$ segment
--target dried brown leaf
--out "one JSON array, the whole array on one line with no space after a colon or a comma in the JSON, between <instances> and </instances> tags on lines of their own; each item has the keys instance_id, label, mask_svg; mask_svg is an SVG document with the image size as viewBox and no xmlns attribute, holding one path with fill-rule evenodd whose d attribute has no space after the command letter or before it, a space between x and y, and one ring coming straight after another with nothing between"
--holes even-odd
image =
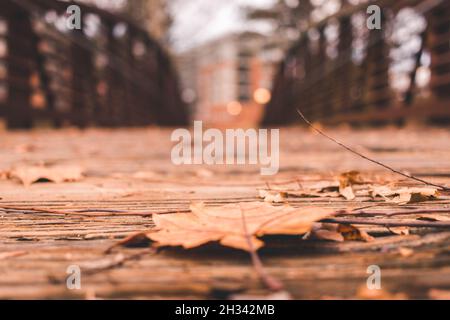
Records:
<instances>
[{"instance_id":1,"label":"dried brown leaf","mask_svg":"<svg viewBox=\"0 0 450 320\"><path fill-rule=\"evenodd\" d=\"M341 188L339 181L322 181L308 188L304 188L296 190L290 189L284 189L279 187L275 189L265 190L260 190L260 197L266 199L266 197L268 202L275 202L281 198L291 196L289 197L306 198L332 198L343 197L349 200L353 200L355 196L354 192L351 186ZM280 194L276 197L277 193ZM269 200L276 200L274 201L268 201ZM282 200L277 202L283 202Z\"/></svg>"},{"instance_id":2,"label":"dried brown leaf","mask_svg":"<svg viewBox=\"0 0 450 320\"><path fill-rule=\"evenodd\" d=\"M418 188L410 188L392 189L386 186L376 186L372 187L369 193L374 198L380 197L384 198L387 202L391 202L399 204L407 204L421 202L436 199L439 195L438 189L430 187Z\"/></svg>"},{"instance_id":3,"label":"dried brown leaf","mask_svg":"<svg viewBox=\"0 0 450 320\"><path fill-rule=\"evenodd\" d=\"M356 171L351 171L340 174L339 179L339 194L345 198L347 200L353 200L356 198L355 193L352 186L355 185L359 185L367 183L363 178L360 172Z\"/></svg>"},{"instance_id":4,"label":"dried brown leaf","mask_svg":"<svg viewBox=\"0 0 450 320\"><path fill-rule=\"evenodd\" d=\"M58 165L56 166L22 166L12 169L9 175L10 179L17 179L27 186L42 180L56 183L69 182L80 181L83 177L83 170L80 166L72 165Z\"/></svg>"},{"instance_id":5,"label":"dried brown leaf","mask_svg":"<svg viewBox=\"0 0 450 320\"><path fill-rule=\"evenodd\" d=\"M394 234L399 235L409 235L410 233L409 227L389 227L388 230Z\"/></svg>"},{"instance_id":6,"label":"dried brown leaf","mask_svg":"<svg viewBox=\"0 0 450 320\"><path fill-rule=\"evenodd\" d=\"M149 240L147 236L147 233L142 232L138 232L127 237L109 247L105 250L105 253L110 253L114 248L119 247L142 247L149 244Z\"/></svg>"},{"instance_id":7,"label":"dried brown leaf","mask_svg":"<svg viewBox=\"0 0 450 320\"><path fill-rule=\"evenodd\" d=\"M352 225L334 224L323 223L318 225L318 227L312 230L308 238L313 239L325 240L338 242L349 241L362 241L369 242L375 239L364 231Z\"/></svg>"},{"instance_id":8,"label":"dried brown leaf","mask_svg":"<svg viewBox=\"0 0 450 320\"><path fill-rule=\"evenodd\" d=\"M343 235L345 239L345 240L358 241L363 241L370 242L374 240L374 238L368 234L368 233L363 230L352 225L346 225L340 224L337 231Z\"/></svg>"},{"instance_id":9,"label":"dried brown leaf","mask_svg":"<svg viewBox=\"0 0 450 320\"><path fill-rule=\"evenodd\" d=\"M329 241L340 242L344 242L345 240L344 236L340 233L336 231L324 229L319 229L314 231L310 233L309 239L327 240Z\"/></svg>"},{"instance_id":10,"label":"dried brown leaf","mask_svg":"<svg viewBox=\"0 0 450 320\"><path fill-rule=\"evenodd\" d=\"M203 203L191 204L191 212L166 215L154 215L154 221L159 230L155 232L147 234L148 238L156 242L158 246L181 246L186 249L194 248L210 242L218 241L222 245L238 249L249 251L249 243L242 225L242 219L241 210L245 211L247 230L250 240L256 250L264 246L264 242L257 238L266 235L299 235L309 232L315 222L323 219L331 215L329 209L310 207L297 209L286 205L277 207L265 203L256 202L252 203L231 204L220 207L205 207Z\"/></svg>"},{"instance_id":11,"label":"dried brown leaf","mask_svg":"<svg viewBox=\"0 0 450 320\"><path fill-rule=\"evenodd\" d=\"M346 186L348 187L340 188L339 190L339 194L345 198L347 200L354 200L356 197L354 193L353 188L350 186Z\"/></svg>"},{"instance_id":12,"label":"dried brown leaf","mask_svg":"<svg viewBox=\"0 0 450 320\"><path fill-rule=\"evenodd\" d=\"M279 188L269 191L276 191L283 195L302 198L335 197L343 197L347 200L354 200L356 197L353 186L367 183L358 171L349 171L351 172L346 172L339 175L337 181L322 181L308 188L303 188L299 190L294 190ZM265 195L259 195L263 198L266 198ZM273 197L269 197L269 199L273 199Z\"/></svg>"},{"instance_id":13,"label":"dried brown leaf","mask_svg":"<svg viewBox=\"0 0 450 320\"><path fill-rule=\"evenodd\" d=\"M343 188L347 187L347 186L364 184L369 183L364 180L364 179L359 171L348 171L350 172L345 172L341 174L340 173L339 179L340 187Z\"/></svg>"}]
</instances>

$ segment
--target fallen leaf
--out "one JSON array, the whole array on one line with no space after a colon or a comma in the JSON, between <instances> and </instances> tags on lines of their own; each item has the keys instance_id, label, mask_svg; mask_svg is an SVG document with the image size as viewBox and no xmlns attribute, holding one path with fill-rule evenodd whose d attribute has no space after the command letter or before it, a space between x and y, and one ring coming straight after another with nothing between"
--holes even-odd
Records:
<instances>
[{"instance_id":1,"label":"fallen leaf","mask_svg":"<svg viewBox=\"0 0 450 320\"><path fill-rule=\"evenodd\" d=\"M260 189L259 192L259 197L263 199L264 199L265 202L272 203L281 203L285 201L286 199L287 194L284 192L274 191L270 190Z\"/></svg>"},{"instance_id":2,"label":"fallen leaf","mask_svg":"<svg viewBox=\"0 0 450 320\"><path fill-rule=\"evenodd\" d=\"M403 188L394 190L386 186L374 186L369 192L372 198L383 197L387 202L391 202L399 204L407 204L421 202L435 199L439 196L438 189L434 188Z\"/></svg>"},{"instance_id":3,"label":"fallen leaf","mask_svg":"<svg viewBox=\"0 0 450 320\"><path fill-rule=\"evenodd\" d=\"M381 197L386 198L390 196L394 196L398 194L394 191L394 190L387 186L372 186L370 189L369 194L372 198Z\"/></svg>"},{"instance_id":4,"label":"fallen leaf","mask_svg":"<svg viewBox=\"0 0 450 320\"><path fill-rule=\"evenodd\" d=\"M367 183L362 177L358 171L351 171L340 174L337 181L322 181L308 188L309 189L304 188L300 190L284 190L281 188L276 189L277 192L283 193L287 196L298 197L302 198L313 197L343 197L347 200L354 200L356 197L355 192L353 186Z\"/></svg>"},{"instance_id":5,"label":"fallen leaf","mask_svg":"<svg viewBox=\"0 0 450 320\"><path fill-rule=\"evenodd\" d=\"M347 200L354 200L356 197L354 193L353 188L350 186L348 186L344 188L340 188L339 191L340 195L344 197Z\"/></svg>"},{"instance_id":6,"label":"fallen leaf","mask_svg":"<svg viewBox=\"0 0 450 320\"><path fill-rule=\"evenodd\" d=\"M191 212L161 215L154 215L153 219L159 231L146 234L148 238L156 242L157 246L181 246L186 249L194 248L210 242L218 241L222 245L238 249L249 251L249 243L243 228L241 209L245 212L248 235L253 246L256 250L264 246L264 242L257 238L266 235L299 235L309 232L315 222L323 219L331 215L329 209L312 207L296 208L286 205L277 207L266 203L255 202L251 203L232 204L219 207L205 207L203 203L191 204Z\"/></svg>"},{"instance_id":7,"label":"fallen leaf","mask_svg":"<svg viewBox=\"0 0 450 320\"><path fill-rule=\"evenodd\" d=\"M342 234L346 240L359 241L363 241L370 242L374 240L374 238L368 234L368 233L363 230L352 225L347 225L339 224L338 227L338 232Z\"/></svg>"},{"instance_id":8,"label":"fallen leaf","mask_svg":"<svg viewBox=\"0 0 450 320\"><path fill-rule=\"evenodd\" d=\"M293 299L290 293L286 291L280 291L278 292L272 293L268 295L260 295L240 294L235 294L230 296L230 300L248 301L257 300L279 300L277 301L284 300L291 300Z\"/></svg>"},{"instance_id":9,"label":"fallen leaf","mask_svg":"<svg viewBox=\"0 0 450 320\"><path fill-rule=\"evenodd\" d=\"M388 230L394 234L401 235L409 235L410 232L409 227L389 227Z\"/></svg>"},{"instance_id":10,"label":"fallen leaf","mask_svg":"<svg viewBox=\"0 0 450 320\"><path fill-rule=\"evenodd\" d=\"M359 171L351 171L340 174L339 179L339 191L340 195L344 197L347 200L354 200L356 197L352 186L355 185L359 185L364 184L366 183Z\"/></svg>"},{"instance_id":11,"label":"fallen leaf","mask_svg":"<svg viewBox=\"0 0 450 320\"><path fill-rule=\"evenodd\" d=\"M114 248L119 247L132 247L132 248L148 246L149 242L149 240L147 236L147 233L142 232L138 232L127 237L109 247L105 250L105 253L110 253Z\"/></svg>"},{"instance_id":12,"label":"fallen leaf","mask_svg":"<svg viewBox=\"0 0 450 320\"><path fill-rule=\"evenodd\" d=\"M311 232L307 238L310 239L325 240L339 242L344 242L345 240L344 236L340 233L336 231L324 229L319 229L312 232Z\"/></svg>"},{"instance_id":13,"label":"fallen leaf","mask_svg":"<svg viewBox=\"0 0 450 320\"><path fill-rule=\"evenodd\" d=\"M340 174L339 179L340 187L344 188L348 186L354 185L367 184L368 182L364 180L364 179L359 171L351 171Z\"/></svg>"},{"instance_id":14,"label":"fallen leaf","mask_svg":"<svg viewBox=\"0 0 450 320\"><path fill-rule=\"evenodd\" d=\"M334 224L323 223L317 225L317 227L312 230L308 236L309 239L315 239L333 241L337 242L350 241L364 241L369 242L374 240L374 238L364 231L352 225Z\"/></svg>"},{"instance_id":15,"label":"fallen leaf","mask_svg":"<svg viewBox=\"0 0 450 320\"><path fill-rule=\"evenodd\" d=\"M339 181L333 181L331 182L327 181L322 181L308 188L296 189L291 189L279 187L275 187L269 190L263 189L265 191L277 192L281 194L281 196L287 197L289 196L299 198L331 198L340 197L341 195L339 192ZM260 198L265 198L265 193L260 194Z\"/></svg>"},{"instance_id":16,"label":"fallen leaf","mask_svg":"<svg viewBox=\"0 0 450 320\"><path fill-rule=\"evenodd\" d=\"M81 180L83 176L83 170L80 166L70 165L60 165L56 166L23 166L12 169L8 177L12 179L17 179L27 186L42 180L57 183L68 182L72 182Z\"/></svg>"}]
</instances>

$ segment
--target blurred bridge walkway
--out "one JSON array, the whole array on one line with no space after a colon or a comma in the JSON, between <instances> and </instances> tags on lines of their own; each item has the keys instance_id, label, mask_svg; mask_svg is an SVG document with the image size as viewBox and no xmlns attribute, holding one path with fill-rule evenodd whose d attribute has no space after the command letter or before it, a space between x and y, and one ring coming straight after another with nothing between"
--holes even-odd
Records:
<instances>
[{"instance_id":1,"label":"blurred bridge walkway","mask_svg":"<svg viewBox=\"0 0 450 320\"><path fill-rule=\"evenodd\" d=\"M4 117L9 128L27 128L44 123L59 127L66 124L82 127L93 126L140 126L152 124L165 125L182 125L187 123L187 112L180 99L176 75L169 57L159 44L151 38L148 34L126 18L92 7L78 3L82 14L82 30L69 30L66 26L67 9L73 2L50 0L2 0L0 4L0 118Z\"/></svg>"}]
</instances>

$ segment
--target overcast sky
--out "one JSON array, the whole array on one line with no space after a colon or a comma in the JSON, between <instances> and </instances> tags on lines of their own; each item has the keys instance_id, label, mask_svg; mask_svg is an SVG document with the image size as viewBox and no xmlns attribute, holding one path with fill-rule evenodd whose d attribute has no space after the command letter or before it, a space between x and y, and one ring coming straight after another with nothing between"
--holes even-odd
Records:
<instances>
[{"instance_id":1,"label":"overcast sky","mask_svg":"<svg viewBox=\"0 0 450 320\"><path fill-rule=\"evenodd\" d=\"M189 48L195 45L227 33L245 30L258 30L262 32L267 32L271 28L267 23L249 23L245 21L245 14L242 8L246 6L261 7L269 7L274 4L276 0L179 0L173 0L171 11L175 21L172 32L172 39L177 50L181 51Z\"/></svg>"}]
</instances>

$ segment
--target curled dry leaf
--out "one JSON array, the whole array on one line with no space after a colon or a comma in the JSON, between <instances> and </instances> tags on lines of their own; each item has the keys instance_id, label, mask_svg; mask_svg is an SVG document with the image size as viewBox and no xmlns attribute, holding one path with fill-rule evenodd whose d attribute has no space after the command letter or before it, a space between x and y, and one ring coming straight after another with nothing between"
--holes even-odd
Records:
<instances>
[{"instance_id":1,"label":"curled dry leaf","mask_svg":"<svg viewBox=\"0 0 450 320\"><path fill-rule=\"evenodd\" d=\"M159 231L146 234L148 238L156 242L157 246L181 246L186 249L194 248L210 242L218 241L221 245L243 250L250 251L248 239L243 228L242 217L242 210L245 211L247 231L254 248L258 249L264 246L264 242L257 238L266 235L299 235L309 232L315 222L331 216L329 209L310 207L296 208L286 205L277 207L266 203L254 202L250 203L232 204L219 207L205 207L203 203L191 204L191 212L166 215L155 215L153 219Z\"/></svg>"},{"instance_id":2,"label":"curled dry leaf","mask_svg":"<svg viewBox=\"0 0 450 320\"><path fill-rule=\"evenodd\" d=\"M345 240L344 236L340 233L335 230L321 229L317 229L308 234L306 238L309 239L325 240L339 242L344 242Z\"/></svg>"},{"instance_id":3,"label":"curled dry leaf","mask_svg":"<svg viewBox=\"0 0 450 320\"><path fill-rule=\"evenodd\" d=\"M342 188L340 186L339 190L339 194L345 198L347 200L354 200L356 197L354 193L353 188L350 186L346 186L348 187Z\"/></svg>"},{"instance_id":4,"label":"curled dry leaf","mask_svg":"<svg viewBox=\"0 0 450 320\"><path fill-rule=\"evenodd\" d=\"M349 171L351 172L347 172L340 174L339 179L339 191L340 195L344 197L347 200L354 200L356 197L352 186L355 185L359 185L364 184L366 183L359 171Z\"/></svg>"},{"instance_id":5,"label":"curled dry leaf","mask_svg":"<svg viewBox=\"0 0 450 320\"><path fill-rule=\"evenodd\" d=\"M389 227L388 230L394 234L399 235L409 235L410 233L410 231L409 227Z\"/></svg>"},{"instance_id":6,"label":"curled dry leaf","mask_svg":"<svg viewBox=\"0 0 450 320\"><path fill-rule=\"evenodd\" d=\"M72 165L57 165L55 166L22 166L12 169L9 175L9 179L17 179L27 186L42 180L56 183L69 182L80 181L83 177L83 170L80 166Z\"/></svg>"},{"instance_id":7,"label":"curled dry leaf","mask_svg":"<svg viewBox=\"0 0 450 320\"><path fill-rule=\"evenodd\" d=\"M338 232L342 234L346 240L359 241L364 241L369 242L374 240L374 238L368 234L368 233L363 230L352 225L344 225L340 224L338 227Z\"/></svg>"},{"instance_id":8,"label":"curled dry leaf","mask_svg":"<svg viewBox=\"0 0 450 320\"><path fill-rule=\"evenodd\" d=\"M297 190L279 188L267 190L260 190L260 197L264 199L268 202L283 202L284 198L289 197L287 196L302 198L314 198L337 197L343 197L347 200L354 200L356 197L353 186L367 183L358 171L349 171L351 172L346 172L339 175L337 181L322 181L308 188L304 188Z\"/></svg>"},{"instance_id":9,"label":"curled dry leaf","mask_svg":"<svg viewBox=\"0 0 450 320\"><path fill-rule=\"evenodd\" d=\"M386 186L377 186L372 188L369 192L372 198L383 197L387 202L391 202L399 204L407 204L421 202L436 199L439 195L438 189L429 187L419 188L410 188L392 189Z\"/></svg>"},{"instance_id":10,"label":"curled dry leaf","mask_svg":"<svg viewBox=\"0 0 450 320\"><path fill-rule=\"evenodd\" d=\"M342 186L355 185L365 184L369 183L369 182L365 180L359 171L349 171L347 172L341 173L339 177L339 181Z\"/></svg>"},{"instance_id":11,"label":"curled dry leaf","mask_svg":"<svg viewBox=\"0 0 450 320\"><path fill-rule=\"evenodd\" d=\"M142 232L138 232L127 237L109 247L105 250L105 253L110 253L114 248L119 247L135 247L133 248L148 246L149 244L149 240L147 236L147 233Z\"/></svg>"},{"instance_id":12,"label":"curled dry leaf","mask_svg":"<svg viewBox=\"0 0 450 320\"><path fill-rule=\"evenodd\" d=\"M316 228L314 228L308 236L308 238L313 239L325 240L338 242L349 241L364 241L369 242L374 240L374 238L364 231L352 225L322 223L318 224Z\"/></svg>"}]
</instances>

